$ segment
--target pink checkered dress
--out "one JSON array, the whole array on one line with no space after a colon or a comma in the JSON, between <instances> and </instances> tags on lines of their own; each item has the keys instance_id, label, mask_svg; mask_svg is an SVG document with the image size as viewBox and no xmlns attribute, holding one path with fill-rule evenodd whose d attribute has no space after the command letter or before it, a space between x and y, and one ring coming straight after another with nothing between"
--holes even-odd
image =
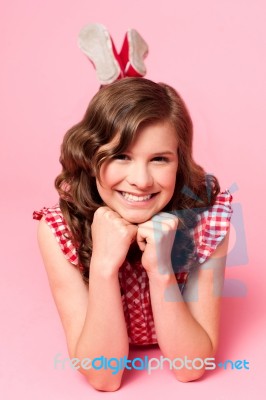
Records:
<instances>
[{"instance_id":1,"label":"pink checkered dress","mask_svg":"<svg viewBox=\"0 0 266 400\"><path fill-rule=\"evenodd\" d=\"M157 341L152 311L149 288L149 282L147 274L139 261L132 266L126 259L119 271L119 278L123 308L130 343L141 345L155 344ZM199 263L205 262L211 255L225 236L229 228L232 211L231 205L232 197L228 190L217 196L215 204L209 209L198 215L198 223L191 231L195 246L197 259ZM69 238L70 232L58 205L52 208L44 208L33 213L33 218L39 220L43 217L55 236L59 245L67 260L76 267L78 266L78 258L76 249ZM181 293L182 293L189 276L189 272L183 271L175 274Z\"/></svg>"}]
</instances>

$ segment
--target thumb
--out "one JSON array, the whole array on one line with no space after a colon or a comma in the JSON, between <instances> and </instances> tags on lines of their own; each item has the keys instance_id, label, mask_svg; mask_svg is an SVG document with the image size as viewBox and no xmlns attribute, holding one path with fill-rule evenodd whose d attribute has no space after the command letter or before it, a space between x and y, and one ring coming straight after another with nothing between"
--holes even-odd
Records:
<instances>
[{"instance_id":1,"label":"thumb","mask_svg":"<svg viewBox=\"0 0 266 400\"><path fill-rule=\"evenodd\" d=\"M139 229L137 233L137 237L136 239L139 247L142 252L145 250L146 244L146 239L140 234Z\"/></svg>"},{"instance_id":2,"label":"thumb","mask_svg":"<svg viewBox=\"0 0 266 400\"><path fill-rule=\"evenodd\" d=\"M133 243L135 241L137 233L137 226L135 225L130 225L132 224L128 225L128 229L131 239L131 243Z\"/></svg>"}]
</instances>

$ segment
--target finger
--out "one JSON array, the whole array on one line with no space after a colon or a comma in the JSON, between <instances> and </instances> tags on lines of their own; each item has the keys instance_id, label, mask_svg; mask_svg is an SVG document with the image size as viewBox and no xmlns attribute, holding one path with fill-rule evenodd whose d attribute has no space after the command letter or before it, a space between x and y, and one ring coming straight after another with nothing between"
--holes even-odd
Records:
<instances>
[{"instance_id":1,"label":"finger","mask_svg":"<svg viewBox=\"0 0 266 400\"><path fill-rule=\"evenodd\" d=\"M94 215L97 215L102 216L109 210L111 210L107 207L103 206L101 207L100 207L95 211Z\"/></svg>"},{"instance_id":2,"label":"finger","mask_svg":"<svg viewBox=\"0 0 266 400\"><path fill-rule=\"evenodd\" d=\"M155 214L152 218L152 220L156 220L161 221L161 220L166 221L175 220L177 219L178 221L178 217L177 216L170 213L162 212L161 213Z\"/></svg>"},{"instance_id":3,"label":"finger","mask_svg":"<svg viewBox=\"0 0 266 400\"><path fill-rule=\"evenodd\" d=\"M178 225L178 220L166 220L168 221L157 219L153 219L155 220L151 220L139 225L138 230L142 236L147 237L151 237L157 234L162 232L167 233L167 232L176 230Z\"/></svg>"},{"instance_id":4,"label":"finger","mask_svg":"<svg viewBox=\"0 0 266 400\"><path fill-rule=\"evenodd\" d=\"M136 240L139 247L142 252L144 251L146 246L146 242L145 237L144 239L141 235L137 233Z\"/></svg>"},{"instance_id":5,"label":"finger","mask_svg":"<svg viewBox=\"0 0 266 400\"><path fill-rule=\"evenodd\" d=\"M104 217L110 219L114 219L114 218L119 216L118 214L108 207L106 206L101 206L103 207L99 207L95 212L95 215L97 215L101 217Z\"/></svg>"},{"instance_id":6,"label":"finger","mask_svg":"<svg viewBox=\"0 0 266 400\"><path fill-rule=\"evenodd\" d=\"M172 218L174 215L168 212L159 212L159 213L154 215L154 218L158 217L165 218L165 219Z\"/></svg>"},{"instance_id":7,"label":"finger","mask_svg":"<svg viewBox=\"0 0 266 400\"><path fill-rule=\"evenodd\" d=\"M137 231L139 236L140 237L144 238L144 239L149 236L153 234L155 226L156 225L160 226L157 223L153 224L154 223L150 221L149 223L142 224L138 225Z\"/></svg>"},{"instance_id":8,"label":"finger","mask_svg":"<svg viewBox=\"0 0 266 400\"><path fill-rule=\"evenodd\" d=\"M148 226L145 227L139 227L137 231L137 242L141 250L144 251L145 248L147 244L151 244L155 243L156 239L156 232L152 227Z\"/></svg>"},{"instance_id":9,"label":"finger","mask_svg":"<svg viewBox=\"0 0 266 400\"><path fill-rule=\"evenodd\" d=\"M134 242L137 236L137 227L136 225L128 224L127 227L128 228L131 239L131 243Z\"/></svg>"},{"instance_id":10,"label":"finger","mask_svg":"<svg viewBox=\"0 0 266 400\"><path fill-rule=\"evenodd\" d=\"M178 224L179 220L178 217L175 216L171 214L163 212L156 215L152 218L152 221L155 223L160 223L169 227L171 228L169 229L177 229Z\"/></svg>"},{"instance_id":11,"label":"finger","mask_svg":"<svg viewBox=\"0 0 266 400\"><path fill-rule=\"evenodd\" d=\"M127 225L129 223L121 217L117 212L107 207L103 207L105 208L102 215L106 217L107 219L112 220L117 220L121 221Z\"/></svg>"}]
</instances>

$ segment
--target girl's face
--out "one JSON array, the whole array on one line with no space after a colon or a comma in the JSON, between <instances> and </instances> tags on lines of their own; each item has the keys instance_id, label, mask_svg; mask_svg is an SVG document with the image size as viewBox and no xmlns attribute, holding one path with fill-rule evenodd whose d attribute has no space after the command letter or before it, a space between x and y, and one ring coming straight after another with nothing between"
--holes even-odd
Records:
<instances>
[{"instance_id":1,"label":"girl's face","mask_svg":"<svg viewBox=\"0 0 266 400\"><path fill-rule=\"evenodd\" d=\"M175 187L178 164L177 148L178 144L176 131L172 125L166 121L162 121L144 127L138 134L136 138L126 151L103 164L100 170L101 183L96 178L97 188L100 196L106 205L116 212L123 218L129 222L134 223L142 223L150 219L164 208L171 199L174 192Z\"/></svg>"}]
</instances>

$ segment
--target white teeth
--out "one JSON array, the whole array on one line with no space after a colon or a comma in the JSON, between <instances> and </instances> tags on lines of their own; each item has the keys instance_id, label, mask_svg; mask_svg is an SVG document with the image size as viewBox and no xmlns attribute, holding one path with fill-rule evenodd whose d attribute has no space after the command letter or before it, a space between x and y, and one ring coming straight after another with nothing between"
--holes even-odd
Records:
<instances>
[{"instance_id":1,"label":"white teeth","mask_svg":"<svg viewBox=\"0 0 266 400\"><path fill-rule=\"evenodd\" d=\"M149 200L152 196L151 194L144 196L138 196L130 194L126 192L121 192L123 196L126 200L133 201L144 201Z\"/></svg>"}]
</instances>

